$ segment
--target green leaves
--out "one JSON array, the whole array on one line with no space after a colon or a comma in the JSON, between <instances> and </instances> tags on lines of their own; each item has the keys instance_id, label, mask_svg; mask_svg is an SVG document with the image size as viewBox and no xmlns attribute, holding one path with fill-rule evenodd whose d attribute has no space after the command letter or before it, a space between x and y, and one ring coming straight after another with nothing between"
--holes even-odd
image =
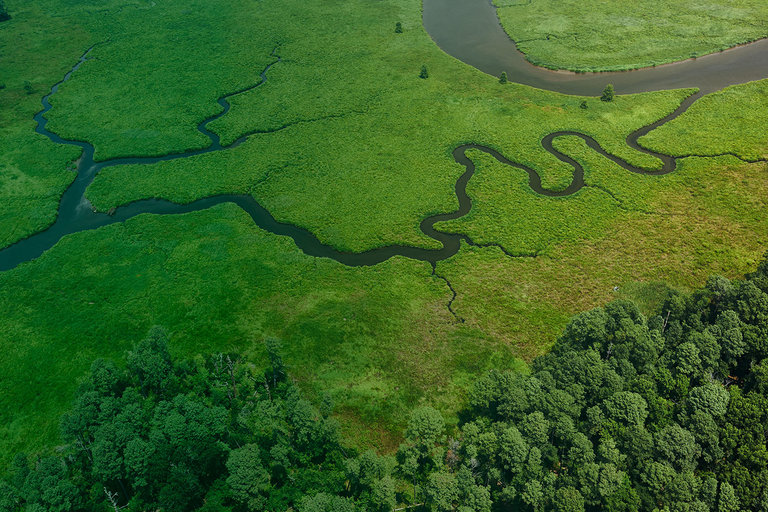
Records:
<instances>
[{"instance_id":1,"label":"green leaves","mask_svg":"<svg viewBox=\"0 0 768 512\"><path fill-rule=\"evenodd\" d=\"M127 356L127 366L130 373L137 381L139 386L145 394L150 393L162 394L166 386L171 370L171 359L167 347L168 335L161 327L154 327L146 338L135 347Z\"/></svg>"},{"instance_id":2,"label":"green leaves","mask_svg":"<svg viewBox=\"0 0 768 512\"><path fill-rule=\"evenodd\" d=\"M613 101L614 97L614 89L612 84L608 84L604 89L602 94L600 98L602 100L600 101L608 102Z\"/></svg>"},{"instance_id":3,"label":"green leaves","mask_svg":"<svg viewBox=\"0 0 768 512\"><path fill-rule=\"evenodd\" d=\"M436 512L450 512L454 510L454 504L458 501L459 495L456 475L446 472L434 472L429 475L424 489L425 501L430 510Z\"/></svg>"},{"instance_id":4,"label":"green leaves","mask_svg":"<svg viewBox=\"0 0 768 512\"><path fill-rule=\"evenodd\" d=\"M715 417L723 416L726 412L730 397L728 393L722 386L711 383L692 389L688 397L688 403L692 411L700 411L711 415Z\"/></svg>"},{"instance_id":5,"label":"green leaves","mask_svg":"<svg viewBox=\"0 0 768 512\"><path fill-rule=\"evenodd\" d=\"M254 512L263 510L270 487L270 475L261 462L261 455L259 446L254 444L248 444L231 452L226 464L229 475L226 480L227 485L230 490L230 496L237 503L241 504L246 510Z\"/></svg>"},{"instance_id":6,"label":"green leaves","mask_svg":"<svg viewBox=\"0 0 768 512\"><path fill-rule=\"evenodd\" d=\"M427 450L431 449L435 443L442 439L445 428L445 423L439 411L427 406L416 409L411 415L405 435L407 440Z\"/></svg>"},{"instance_id":7,"label":"green leaves","mask_svg":"<svg viewBox=\"0 0 768 512\"><path fill-rule=\"evenodd\" d=\"M460 456L451 463L467 469L490 485L491 500L516 510L670 510L757 509L768 482L768 397L765 393L768 363L762 361L765 348L746 332L763 332L768 326L768 303L763 291L754 284L717 278L709 280L706 288L686 296L673 294L662 304L661 315L647 321L634 304L622 300L574 317L551 352L533 362L531 374L490 372L476 383L469 397L471 408L463 417ZM438 462L425 480L433 510L442 510L453 491L451 475ZM747 393L734 384L726 390L724 383L746 384Z\"/></svg>"},{"instance_id":8,"label":"green leaves","mask_svg":"<svg viewBox=\"0 0 768 512\"><path fill-rule=\"evenodd\" d=\"M648 415L647 406L646 402L639 394L630 392L620 392L613 395L604 401L603 406L607 417L626 426L643 426Z\"/></svg>"},{"instance_id":9,"label":"green leaves","mask_svg":"<svg viewBox=\"0 0 768 512\"><path fill-rule=\"evenodd\" d=\"M312 496L304 496L299 502L297 508L297 512L355 512L355 505L349 500L341 497L323 493L319 493Z\"/></svg>"},{"instance_id":10,"label":"green leaves","mask_svg":"<svg viewBox=\"0 0 768 512\"><path fill-rule=\"evenodd\" d=\"M739 512L741 508L738 498L736 496L733 486L727 482L722 482L720 485L718 500L718 512Z\"/></svg>"},{"instance_id":11,"label":"green leaves","mask_svg":"<svg viewBox=\"0 0 768 512\"><path fill-rule=\"evenodd\" d=\"M697 444L693 434L676 423L666 427L654 436L656 448L660 458L679 470L694 470L697 466L697 460L701 453L701 447Z\"/></svg>"},{"instance_id":12,"label":"green leaves","mask_svg":"<svg viewBox=\"0 0 768 512\"><path fill-rule=\"evenodd\" d=\"M309 491L338 493L343 490L342 454L335 421L323 416L287 381L279 342L268 341L272 366L258 376L250 366L242 365L240 356L197 357L194 361L173 361L167 347L167 334L161 329L155 329L128 354L126 369L122 371L111 361L95 360L70 412L62 418L62 434L67 443L61 457L45 458L31 468L22 455L11 479L1 486L0 502L16 503L29 509L60 510L101 509L107 497L104 486L120 507L129 502L134 509L184 511L203 509L242 511L287 510ZM394 461L371 454L364 461L366 504L388 511L394 506L395 485L391 478Z\"/></svg>"},{"instance_id":13,"label":"green leaves","mask_svg":"<svg viewBox=\"0 0 768 512\"><path fill-rule=\"evenodd\" d=\"M22 505L31 510L64 510L77 506L99 508L105 497L81 490L106 481L122 503L129 501L140 508L174 511L217 508L237 512L267 510L388 512L402 503L423 505L428 512L489 512L494 507L514 510L579 512L587 510L759 510L768 500L768 397L765 393L766 364L760 346L741 340L739 333L768 329L768 317L761 310L765 292L753 284L715 279L704 290L665 301L669 314L648 321L631 302L619 301L573 319L551 353L535 361L530 374L492 371L475 383L459 428L448 432L442 413L428 406L413 409L396 459L371 451L348 455L341 449L336 423L302 396L287 377L279 340L266 341L269 366L256 374L237 354L177 362L170 357L164 332L155 330L129 354L125 372L109 361L96 360L61 428L67 444L64 456L39 459L33 467L23 455L0 487L0 511ZM718 361L721 346L731 342L731 360Z\"/></svg>"}]
</instances>

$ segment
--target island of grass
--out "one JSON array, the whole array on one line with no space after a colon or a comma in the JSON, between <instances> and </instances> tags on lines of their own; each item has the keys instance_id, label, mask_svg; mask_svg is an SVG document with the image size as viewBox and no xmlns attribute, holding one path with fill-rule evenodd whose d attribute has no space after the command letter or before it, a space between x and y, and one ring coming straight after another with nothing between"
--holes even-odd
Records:
<instances>
[{"instance_id":1,"label":"island of grass","mask_svg":"<svg viewBox=\"0 0 768 512\"><path fill-rule=\"evenodd\" d=\"M692 2L681 0L642 0L635 2L585 2L573 0L494 0L501 24L529 61L538 66L582 72L628 70L679 61L720 51L742 44L768 37L768 4L759 0L737 0L726 2L711 0Z\"/></svg>"}]
</instances>

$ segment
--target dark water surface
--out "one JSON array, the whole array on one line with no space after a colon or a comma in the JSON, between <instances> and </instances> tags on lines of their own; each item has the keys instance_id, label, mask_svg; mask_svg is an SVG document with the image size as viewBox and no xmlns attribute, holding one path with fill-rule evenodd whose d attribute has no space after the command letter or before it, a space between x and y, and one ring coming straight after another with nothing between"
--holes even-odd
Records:
<instances>
[{"instance_id":1,"label":"dark water surface","mask_svg":"<svg viewBox=\"0 0 768 512\"><path fill-rule=\"evenodd\" d=\"M768 77L768 39L709 55L676 63L629 71L590 73L577 73L550 70L535 66L528 62L500 25L495 8L489 0L423 0L423 25L434 41L447 53L480 70L497 77L506 70L509 80L539 88L568 94L598 96L607 83L613 83L617 93L624 94L681 88L698 88L705 94L736 84L748 82Z\"/></svg>"},{"instance_id":2,"label":"dark water surface","mask_svg":"<svg viewBox=\"0 0 768 512\"><path fill-rule=\"evenodd\" d=\"M419 226L425 234L441 243L441 249L426 249L396 245L378 248L360 253L342 252L320 242L311 232L293 225L280 223L250 195L222 195L205 198L183 205L160 199L141 200L119 207L109 214L94 212L84 193L102 168L128 164L151 164L235 147L256 131L244 135L230 145L222 146L218 136L207 129L208 124L226 114L231 108L227 98L258 87L266 81L268 70L279 61L279 57L262 71L260 81L252 86L226 95L218 100L223 110L198 124L198 130L209 138L212 143L207 148L158 157L120 158L94 163L94 147L88 143L64 139L47 130L45 115L51 108L49 99L63 82L87 60L88 52L42 100L43 109L35 115L36 131L56 143L78 146L84 151L78 163L77 177L61 198L57 219L51 227L16 243L0 251L0 271L11 269L24 262L35 259L66 235L124 221L142 213L177 214L203 210L222 203L233 203L246 211L260 228L272 233L292 237L299 248L308 255L330 258L349 266L375 265L397 255L434 264L457 253L461 242L474 243L465 235L440 232L433 227L436 222L458 219L471 210L471 202L465 187L475 171L475 164L465 155L468 149L482 150L504 164L528 173L530 187L537 193L548 196L563 196L575 193L584 186L584 170L578 162L554 149L551 141L560 136L579 136L594 150L631 172L658 175L675 171L676 158L647 150L636 144L639 137L683 113L701 95L729 85L762 78L768 74L768 41L761 41L729 51L680 63L628 72L581 74L551 71L533 66L525 60L500 26L493 7L488 0L424 0L424 26L441 48L462 61L492 75L507 71L510 80L540 88L571 94L598 95L609 80L619 93L630 93L684 87L699 87L701 91L685 100L674 113L627 136L627 144L637 150L660 159L664 165L661 171L646 171L608 153L592 137L576 132L554 132L541 139L544 149L574 168L573 181L564 191L554 191L542 188L540 176L534 169L510 160L491 148L474 144L461 145L453 151L454 160L466 168L454 188L460 206L456 211L427 217Z\"/></svg>"}]
</instances>

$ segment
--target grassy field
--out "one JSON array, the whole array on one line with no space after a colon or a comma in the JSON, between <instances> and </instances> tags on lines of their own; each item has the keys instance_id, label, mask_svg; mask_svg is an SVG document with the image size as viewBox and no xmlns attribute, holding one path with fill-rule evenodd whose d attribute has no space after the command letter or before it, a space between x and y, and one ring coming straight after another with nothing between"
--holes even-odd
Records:
<instances>
[{"instance_id":1,"label":"grassy field","mask_svg":"<svg viewBox=\"0 0 768 512\"><path fill-rule=\"evenodd\" d=\"M55 0L5 1L12 18L0 26L0 197L0 248L53 224L60 195L76 176L71 170L80 150L52 143L47 138L34 132L33 114L43 109L40 100L90 46L96 45L87 64L78 73L88 77L92 84L85 95L68 95L66 82L52 101L49 127L64 137L89 141L96 146L96 158L108 158L119 155L155 155L206 146L209 141L195 129L197 122L221 109L214 100L224 93L250 84L257 68L269 61L273 42L259 39L232 39L230 31L211 30L217 26L238 27L238 21L249 17L231 16L232 10L210 2L170 2L152 11L153 2L143 0L90 2ZM243 2L238 12L254 5L250 2ZM67 116L61 117L56 112L67 108ZM109 46L110 52L98 51ZM247 27L239 26L241 35Z\"/></svg>"},{"instance_id":2,"label":"grassy field","mask_svg":"<svg viewBox=\"0 0 768 512\"><path fill-rule=\"evenodd\" d=\"M349 436L385 449L392 446L411 406L424 400L451 414L462 402L463 391L474 376L493 366L515 366L514 347L493 342L488 336L455 320L446 306L452 294L443 280L432 276L429 264L397 258L371 268L353 268L302 254L288 238L268 234L253 226L251 219L236 206L224 205L203 212L176 216L146 216L96 231L72 235L39 259L0 275L0 349L5 354L0 363L0 455L3 464L18 449L34 450L57 442L59 412L67 407L77 383L96 357L120 358L153 324L169 328L174 352L184 356L236 349L263 358L263 337L269 335L283 337L291 374L315 399L325 392L333 398Z\"/></svg>"},{"instance_id":3,"label":"grassy field","mask_svg":"<svg viewBox=\"0 0 768 512\"><path fill-rule=\"evenodd\" d=\"M450 232L466 233L478 244L496 243L513 255L550 257L557 256L563 244L578 240L583 243L596 243L615 227L639 219L649 219L657 223L662 231L688 215L697 217L697 222L733 223L754 234L746 237L754 244L762 243L768 230L763 214L765 206L763 195L768 179L763 179L764 163L747 164L733 157L709 158L688 158L680 160L676 172L662 176L650 176L631 173L595 153L580 138L562 137L554 140L555 148L574 157L585 167L585 186L573 195L556 198L543 197L532 192L527 185L527 175L478 152L472 155L478 169L466 188L474 205L469 214L454 221L438 223L435 228ZM724 251L732 261L724 260L708 251L718 244L693 239L701 256L707 254L712 259L696 261L695 267L730 273L728 265L736 265L732 251ZM629 230L622 238L604 246L607 253L636 240L637 236ZM657 237L644 232L639 239L647 243ZM669 282L688 282L681 273ZM657 250L672 251L677 248L657 246ZM690 254L677 262L689 261ZM634 268L632 275L643 275ZM712 266L719 261L720 268Z\"/></svg>"},{"instance_id":4,"label":"grassy field","mask_svg":"<svg viewBox=\"0 0 768 512\"><path fill-rule=\"evenodd\" d=\"M216 102L218 97L251 84L260 69L273 59L268 55L276 44L268 37L244 37L252 28L252 20L258 16L261 8L257 2L239 2L236 12L220 3L201 0L157 3L139 0L127 5L119 3L117 8L100 10L85 15L81 23L92 29L95 46L87 65L82 67L75 80L65 83L51 101L54 107L49 116L49 129L66 138L89 141L96 147L95 160L124 156L160 155L208 146L209 140L195 129L199 121L222 110ZM51 0L53 6L62 3Z\"/></svg>"},{"instance_id":5,"label":"grassy field","mask_svg":"<svg viewBox=\"0 0 768 512\"><path fill-rule=\"evenodd\" d=\"M14 158L0 176L0 246L7 245L53 222L57 197L73 177L65 166L78 155L71 148L56 146L32 132L31 114L40 109L39 97L71 67L88 47L95 45L87 61L53 97L48 128L62 136L94 143L97 159L165 154L205 146L208 140L195 129L197 123L221 110L215 98L259 82L262 69L278 55L283 59L270 70L267 84L231 99L232 111L211 126L228 142L247 132L264 132L236 150L144 168L123 167L106 170L88 193L95 205L104 210L133 199L158 196L183 201L220 192L251 192L279 218L311 228L326 242L355 251L393 242L430 245L415 226L424 215L453 208L453 182L462 170L445 159L455 145L469 141L489 144L540 170L546 186L564 188L572 170L541 149L538 141L551 130L576 129L591 134L610 150L635 163L653 168L658 162L625 146L624 135L670 112L687 92L669 92L623 97L609 105L589 98L587 110L578 108L581 98L563 96L514 85L505 86L441 53L420 27L420 4L415 1L368 5L327 1L308 10L300 2L247 2L219 8L217 2L107 3L97 7L86 3L42 0L33 6L22 3L8 5L14 15L4 26L0 43L14 59L3 60L8 76L19 77L0 93L23 96L23 104L3 103L2 110L20 109L7 125L19 136L2 158ZM432 78L421 81L417 71L427 62ZM67 26L79 37L67 37L67 45L57 44ZM23 92L25 76L31 77L34 95ZM406 33L394 34L394 20L403 20ZM43 166L34 162L49 154L57 158ZM57 51L39 51L46 43ZM16 46L18 38L30 44Z\"/></svg>"},{"instance_id":6,"label":"grassy field","mask_svg":"<svg viewBox=\"0 0 768 512\"><path fill-rule=\"evenodd\" d=\"M574 0L494 0L501 24L530 62L544 67L577 71L604 71L632 69L683 60L723 50L741 44L768 37L768 6L759 0L736 0L732 1L704 0L693 2L682 0L645 0L638 2L581 2Z\"/></svg>"},{"instance_id":7,"label":"grassy field","mask_svg":"<svg viewBox=\"0 0 768 512\"><path fill-rule=\"evenodd\" d=\"M0 24L0 131L0 248L5 246L46 227L54 222L60 195L76 175L68 169L80 153L72 148L53 144L45 137L34 132L33 115L42 109L41 98L74 64L90 40L89 33L77 25L70 25L64 20L48 16L40 5L17 2L7 2L7 7L13 11L14 19Z\"/></svg>"},{"instance_id":8,"label":"grassy field","mask_svg":"<svg viewBox=\"0 0 768 512\"><path fill-rule=\"evenodd\" d=\"M433 403L449 416L462 402L466 385L487 368L514 366L546 351L570 315L622 295L652 303L665 291L659 280L681 288L700 284L710 272L736 277L751 269L765 247L767 182L762 164L746 164L734 158L688 158L672 176L650 177L631 174L592 152L579 139L558 138L555 146L585 164L587 187L571 197L555 199L533 195L521 173L476 154L477 172L467 188L475 203L468 217L440 226L507 249L467 247L437 267L398 258L372 268L353 269L301 254L290 240L260 232L245 214L231 205L177 217L140 216L127 223L67 237L41 258L0 275L0 373L0 467L15 449L39 450L55 444L59 416L94 356L117 358L156 323L172 331L172 350L185 355L236 348L260 357L265 334L284 337L292 374L314 398L330 393L350 442L387 450L397 443L406 410L416 403ZM608 150L636 164L656 169L659 162L626 146L625 135L671 112L690 91L671 91L619 97L612 103L561 95L497 81L441 53L421 27L420 3L414 0L300 2L296 0L89 3L84 1L43 0L33 3L7 2L14 19L2 24L0 68L10 80L0 94L3 138L0 142L0 247L52 222L58 196L74 175L66 169L78 155L35 134L32 119L42 95L94 44L89 59L53 99L49 127L63 136L93 142L98 158L172 153L206 145L194 125L220 110L215 98L258 82L261 71L279 56L264 85L231 99L232 111L210 126L227 143L251 132L248 141L230 150L156 164L113 167L103 170L86 194L102 211L139 198L164 197L181 203L217 193L252 193L277 219L305 226L334 247L356 251L392 243L435 246L417 227L426 215L455 209L454 183L464 168L452 161L451 150L464 142L482 143L540 171L546 187L562 189L571 181L571 169L541 148L540 139L554 130L579 130L594 137ZM428 80L417 77L423 63L430 69ZM393 33L396 21L403 22L404 34Z\"/></svg>"},{"instance_id":9,"label":"grassy field","mask_svg":"<svg viewBox=\"0 0 768 512\"><path fill-rule=\"evenodd\" d=\"M546 352L569 316L617 298L631 298L651 311L671 285L681 290L693 288L712 274L734 277L754 269L768 243L768 222L764 213L768 205L768 178L764 164L746 164L732 157L684 159L675 173L659 178L634 175L598 157L579 139L564 139L559 149L568 149L585 166L587 186L575 195L564 198L542 198L534 196L514 178L521 172L513 169L510 179L508 167L483 157L478 158L478 169L467 190L473 199L473 212L463 219L440 225L443 229L468 233L478 241L502 244L507 251L514 253L523 239L526 250L540 250L536 256L509 257L496 247L464 247L455 257L437 264L437 272L449 279L458 296L452 307L467 324L515 345L525 360ZM539 215L534 220L525 207ZM497 238L482 238L491 231Z\"/></svg>"},{"instance_id":10,"label":"grassy field","mask_svg":"<svg viewBox=\"0 0 768 512\"><path fill-rule=\"evenodd\" d=\"M765 129L766 117L765 113L768 109L768 80L762 80L744 84L732 86L702 98L680 117L643 137L639 140L642 145L672 155L692 155L709 156L730 153L750 161L765 160L768 156L768 133Z\"/></svg>"},{"instance_id":11,"label":"grassy field","mask_svg":"<svg viewBox=\"0 0 768 512\"><path fill-rule=\"evenodd\" d=\"M671 112L690 91L670 91L622 97L609 104L590 97L587 110L579 107L583 98L560 95L513 84L506 86L442 53L420 27L419 2L366 5L336 1L324 2L308 12L303 2L260 2L260 14L251 27L273 46L282 60L269 69L266 84L231 99L232 110L209 127L220 134L225 145L245 133L257 132L236 149L146 166L124 166L104 169L86 195L102 211L143 197L163 197L180 203L223 192L251 193L279 220L310 228L322 241L352 252L394 243L435 246L418 228L419 221L430 214L455 208L454 183L464 168L453 163L449 153L457 145L469 141L489 145L541 171L546 187L563 188L570 182L572 169L543 150L539 140L553 130L579 130L595 136L606 148L640 165L654 168L660 162L625 146L625 135ZM69 121L71 130L88 139L92 124L81 125L69 110L94 89L90 74L74 74L51 116ZM269 51L263 50L252 75L254 83ZM430 78L424 81L417 76L422 63L428 66ZM394 34L395 19L403 19L406 33ZM111 50L109 45L95 49L94 59ZM325 23L330 16L340 20L334 24ZM115 153L108 147L101 149L108 154Z\"/></svg>"}]
</instances>

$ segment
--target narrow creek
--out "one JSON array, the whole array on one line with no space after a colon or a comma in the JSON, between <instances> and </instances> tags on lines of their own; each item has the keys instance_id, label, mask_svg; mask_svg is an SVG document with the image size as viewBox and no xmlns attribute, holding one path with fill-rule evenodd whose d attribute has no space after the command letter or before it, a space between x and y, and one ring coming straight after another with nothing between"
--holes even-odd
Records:
<instances>
[{"instance_id":1,"label":"narrow creek","mask_svg":"<svg viewBox=\"0 0 768 512\"><path fill-rule=\"evenodd\" d=\"M535 67L526 62L503 31L488 0L424 0L424 25L438 45L451 54L467 63L492 74L497 70L510 70L506 60L511 50L521 62L520 69L539 77L532 81L527 75L508 71L512 80L547 89L574 94L597 94L592 88L599 84L598 93L607 81L617 82L617 91L624 93L680 87L700 87L700 92L689 97L670 115L629 135L626 140L629 147L662 160L663 168L656 172L636 167L604 150L591 136L576 132L554 132L541 139L542 148L574 168L572 183L562 191L543 189L539 174L533 169L509 159L490 147L474 144L461 145L453 150L454 160L466 169L454 185L459 207L456 211L426 217L419 225L423 233L441 244L441 249L428 249L399 245L380 247L359 253L343 252L321 242L309 231L297 226L279 222L250 195L217 195L182 205L159 199L140 200L117 208L108 214L94 211L85 196L85 191L102 169L120 165L153 163L230 149L244 142L250 134L245 134L231 144L223 146L218 136L206 127L230 110L229 98L257 87L266 82L269 69L281 60L277 56L261 73L259 82L247 88L227 94L218 100L223 110L200 123L196 128L212 142L207 148L157 157L121 158L98 162L94 161L94 147L86 142L65 139L49 131L45 114L51 109L50 98L86 60L91 50L87 51L73 68L42 99L43 109L35 115L36 131L55 143L73 145L82 149L75 179L62 196L56 221L47 229L0 250L0 271L8 270L40 256L66 235L125 221L139 214L179 214L202 210L224 203L236 204L250 215L256 225L271 233L290 236L304 253L313 256L330 258L348 266L364 266L375 265L397 255L434 264L457 254L462 241L477 246L467 235L439 232L434 226L437 222L457 219L467 214L473 205L465 189L475 170L475 165L465 152L472 149L483 151L504 164L528 173L530 187L539 194L556 197L573 194L584 186L584 169L578 162L553 148L552 140L562 136L581 137L592 149L631 172L655 175L673 172L677 163L674 157L650 151L637 145L637 139L651 130L681 115L697 99L706 93L729 84L721 83L728 77L738 83L745 75L741 74L698 82L699 72L690 72L688 62L666 66L688 76L683 80L665 80L654 74L659 68L629 72L589 74L558 73ZM759 42L722 54L738 61L749 55L749 47L763 44ZM768 71L768 56L760 70ZM647 77L645 71L658 78L658 83ZM491 38L493 43L482 43L483 38ZM450 31L458 26L469 30ZM716 71L707 67L706 76Z\"/></svg>"}]
</instances>

